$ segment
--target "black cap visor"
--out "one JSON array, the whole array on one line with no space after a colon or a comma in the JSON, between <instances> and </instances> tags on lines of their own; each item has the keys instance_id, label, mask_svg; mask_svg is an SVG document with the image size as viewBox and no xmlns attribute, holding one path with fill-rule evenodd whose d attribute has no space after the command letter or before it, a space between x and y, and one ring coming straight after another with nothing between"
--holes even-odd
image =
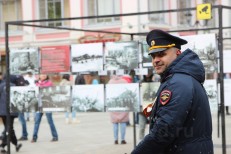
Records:
<instances>
[{"instance_id":1,"label":"black cap visor","mask_svg":"<svg viewBox=\"0 0 231 154\"><path fill-rule=\"evenodd\" d=\"M157 49L153 49L149 51L148 55L158 52L160 52L166 50L168 48L155 48Z\"/></svg>"}]
</instances>

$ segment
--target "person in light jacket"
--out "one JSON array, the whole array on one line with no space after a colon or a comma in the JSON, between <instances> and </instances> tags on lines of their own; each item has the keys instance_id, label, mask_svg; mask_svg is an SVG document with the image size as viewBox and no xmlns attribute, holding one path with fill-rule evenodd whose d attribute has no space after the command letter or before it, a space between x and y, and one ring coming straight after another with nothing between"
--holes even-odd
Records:
<instances>
[{"instance_id":1,"label":"person in light jacket","mask_svg":"<svg viewBox=\"0 0 231 154\"><path fill-rule=\"evenodd\" d=\"M121 144L125 144L127 143L125 139L126 132L126 128L127 124L129 121L129 112L112 112L110 113L111 121L113 124L114 141L114 144L118 144L118 140L119 128L120 125L121 142ZM129 76L114 76L109 80L108 84L112 84L125 83L131 83L132 81L131 77Z\"/></svg>"},{"instance_id":2,"label":"person in light jacket","mask_svg":"<svg viewBox=\"0 0 231 154\"><path fill-rule=\"evenodd\" d=\"M39 128L43 114L42 112L38 111L37 111L35 116L35 120L34 127L33 137L31 141L32 143L37 142ZM46 113L47 120L49 124L52 136L52 140L50 141L54 142L58 141L58 134L55 126L54 123L52 115L52 112L46 112L45 115ZM36 86L41 87L39 88L43 88L53 86L53 84L49 79L48 75L44 74L40 74L39 76L39 80L37 81Z\"/></svg>"}]
</instances>

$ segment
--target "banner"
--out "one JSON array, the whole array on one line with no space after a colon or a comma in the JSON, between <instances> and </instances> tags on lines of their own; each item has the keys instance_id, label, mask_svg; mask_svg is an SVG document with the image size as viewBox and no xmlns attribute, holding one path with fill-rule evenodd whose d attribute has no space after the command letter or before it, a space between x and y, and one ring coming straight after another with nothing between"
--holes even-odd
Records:
<instances>
[{"instance_id":1,"label":"banner","mask_svg":"<svg viewBox=\"0 0 231 154\"><path fill-rule=\"evenodd\" d=\"M65 72L69 72L70 70L70 47L68 46L48 46L46 47L41 47L40 51L41 55L41 73L52 73Z\"/></svg>"}]
</instances>

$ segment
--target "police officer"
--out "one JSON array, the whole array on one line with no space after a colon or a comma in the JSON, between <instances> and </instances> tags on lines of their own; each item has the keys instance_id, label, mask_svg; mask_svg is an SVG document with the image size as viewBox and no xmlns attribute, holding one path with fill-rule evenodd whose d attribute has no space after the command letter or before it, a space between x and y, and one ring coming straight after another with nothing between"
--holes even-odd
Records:
<instances>
[{"instance_id":1,"label":"police officer","mask_svg":"<svg viewBox=\"0 0 231 154\"><path fill-rule=\"evenodd\" d=\"M150 129L149 134L145 136L143 140L138 144L132 152L132 154L186 154L213 153L212 130L212 125L211 114L207 95L203 86L203 83L205 79L205 71L202 63L196 53L189 49L188 49L181 53L181 45L187 44L187 41L178 37L169 34L161 30L156 29L148 33L146 40L149 46L149 53L152 57L153 66L157 74L161 75L161 84L158 90L154 103L144 110L145 115L150 116ZM150 113L148 109L152 109Z\"/></svg>"}]
</instances>

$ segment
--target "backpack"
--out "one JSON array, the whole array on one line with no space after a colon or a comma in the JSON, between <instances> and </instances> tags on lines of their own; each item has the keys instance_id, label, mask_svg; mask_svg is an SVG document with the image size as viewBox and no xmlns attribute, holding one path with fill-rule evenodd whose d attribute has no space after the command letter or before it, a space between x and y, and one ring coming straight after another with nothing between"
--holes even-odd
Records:
<instances>
[{"instance_id":1,"label":"backpack","mask_svg":"<svg viewBox=\"0 0 231 154\"><path fill-rule=\"evenodd\" d=\"M23 76L19 75L17 75L16 78L16 84L15 82L16 86L25 86L29 85L29 82L26 80L25 80Z\"/></svg>"}]
</instances>

